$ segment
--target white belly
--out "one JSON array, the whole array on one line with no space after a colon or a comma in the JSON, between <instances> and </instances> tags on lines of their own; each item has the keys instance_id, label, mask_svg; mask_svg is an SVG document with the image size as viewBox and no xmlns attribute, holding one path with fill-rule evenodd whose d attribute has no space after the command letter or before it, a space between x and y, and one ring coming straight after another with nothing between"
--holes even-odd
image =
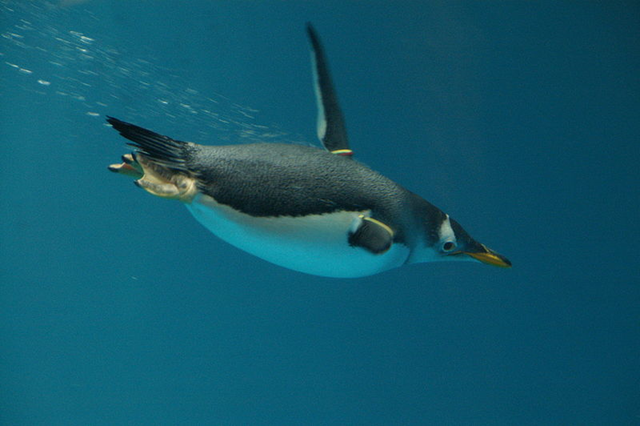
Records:
<instances>
[{"instance_id":1,"label":"white belly","mask_svg":"<svg viewBox=\"0 0 640 426\"><path fill-rule=\"evenodd\" d=\"M275 264L294 270L316 275L332 277L358 277L367 276L403 265L411 252L405 245L394 244L388 252L376 256L362 248L348 246L348 233L360 214L368 214L368 212L335 213L300 217L254 217L237 211L227 206L219 204L213 198L199 193L187 207L198 221L217 236L231 244L252 254Z\"/></svg>"}]
</instances>

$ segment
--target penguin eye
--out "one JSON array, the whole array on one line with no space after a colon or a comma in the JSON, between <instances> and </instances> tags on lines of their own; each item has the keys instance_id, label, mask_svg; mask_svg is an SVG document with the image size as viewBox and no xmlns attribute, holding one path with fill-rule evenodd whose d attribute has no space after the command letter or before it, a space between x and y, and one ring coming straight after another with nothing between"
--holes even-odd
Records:
<instances>
[{"instance_id":1,"label":"penguin eye","mask_svg":"<svg viewBox=\"0 0 640 426\"><path fill-rule=\"evenodd\" d=\"M443 251L448 252L449 252L455 249L456 248L456 244L455 243L451 241L448 241L444 243L442 247Z\"/></svg>"}]
</instances>

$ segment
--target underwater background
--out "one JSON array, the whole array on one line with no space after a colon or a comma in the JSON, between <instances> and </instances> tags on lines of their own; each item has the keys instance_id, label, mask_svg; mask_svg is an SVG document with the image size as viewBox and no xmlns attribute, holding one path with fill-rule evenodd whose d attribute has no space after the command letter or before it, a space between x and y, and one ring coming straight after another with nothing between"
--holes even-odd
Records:
<instances>
[{"instance_id":1,"label":"underwater background","mask_svg":"<svg viewBox=\"0 0 640 426\"><path fill-rule=\"evenodd\" d=\"M76 0L56 1L0 0L0 425L636 425L640 423L640 8L636 1L540 1L532 2L422 1ZM457 219L474 237L510 258L514 265L510 271L473 263L421 263L362 279L332 279L310 276L277 267L227 245L205 230L180 204L153 197L105 168L128 150L124 140L103 121L108 114L180 139L209 144L269 141L315 144L316 110L304 24L312 21L323 40L357 158L427 199Z\"/></svg>"}]
</instances>

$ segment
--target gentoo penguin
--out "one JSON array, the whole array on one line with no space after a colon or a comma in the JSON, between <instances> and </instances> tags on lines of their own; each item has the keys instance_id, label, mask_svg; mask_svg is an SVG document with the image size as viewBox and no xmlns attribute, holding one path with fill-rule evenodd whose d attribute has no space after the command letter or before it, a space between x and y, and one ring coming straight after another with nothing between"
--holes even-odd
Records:
<instances>
[{"instance_id":1,"label":"gentoo penguin","mask_svg":"<svg viewBox=\"0 0 640 426\"><path fill-rule=\"evenodd\" d=\"M134 177L137 185L153 195L183 202L197 220L218 237L269 262L301 272L330 277L364 277L407 264L446 260L474 260L501 267L511 267L508 259L476 241L452 218L422 198L353 159L343 119L322 45L314 28L308 23L307 32L311 45L315 87L318 104L318 135L324 149L292 144L263 143L222 146L205 146L173 139L111 117L106 120L135 148L134 153L123 155L123 163L109 166L110 171Z\"/></svg>"}]
</instances>

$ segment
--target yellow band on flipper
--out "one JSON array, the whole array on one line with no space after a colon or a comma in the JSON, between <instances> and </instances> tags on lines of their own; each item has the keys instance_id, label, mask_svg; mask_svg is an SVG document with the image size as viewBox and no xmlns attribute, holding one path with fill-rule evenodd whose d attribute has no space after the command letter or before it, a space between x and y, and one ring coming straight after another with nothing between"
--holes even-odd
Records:
<instances>
[{"instance_id":1,"label":"yellow band on flipper","mask_svg":"<svg viewBox=\"0 0 640 426\"><path fill-rule=\"evenodd\" d=\"M382 222L373 218L367 216L361 215L360 216L361 219L364 220L374 223L378 225L384 229L389 233L391 237L393 237L395 233L394 232L389 226Z\"/></svg>"},{"instance_id":2,"label":"yellow band on flipper","mask_svg":"<svg viewBox=\"0 0 640 426\"><path fill-rule=\"evenodd\" d=\"M340 149L332 151L331 152L332 154L344 156L349 156L353 155L353 151L349 149Z\"/></svg>"}]
</instances>

